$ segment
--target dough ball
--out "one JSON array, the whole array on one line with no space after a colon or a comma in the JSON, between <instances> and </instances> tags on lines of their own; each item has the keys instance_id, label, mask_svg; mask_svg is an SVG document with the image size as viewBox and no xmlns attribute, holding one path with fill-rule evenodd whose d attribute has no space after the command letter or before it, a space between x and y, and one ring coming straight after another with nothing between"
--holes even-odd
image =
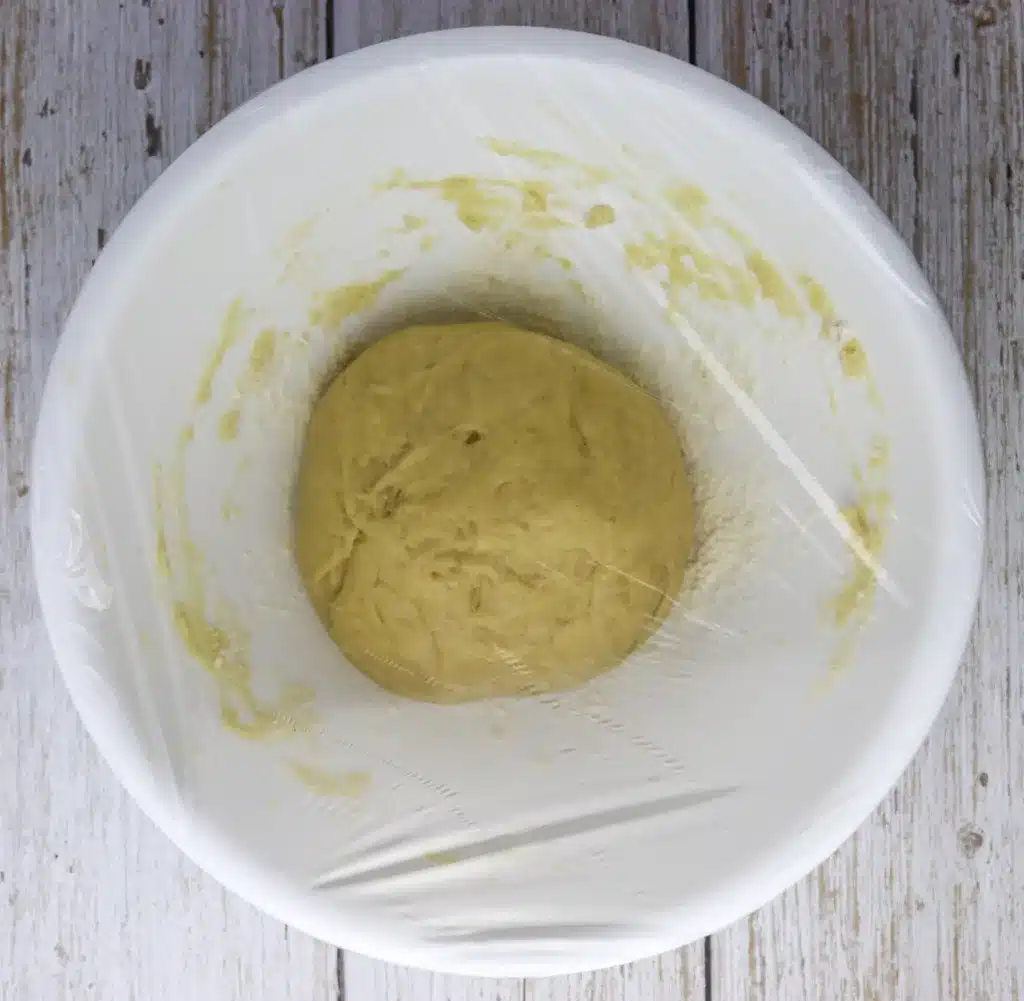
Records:
<instances>
[{"instance_id":1,"label":"dough ball","mask_svg":"<svg viewBox=\"0 0 1024 1001\"><path fill-rule=\"evenodd\" d=\"M494 322L411 327L374 342L336 377L313 410L300 465L295 526L297 562L314 608L349 662L387 690L413 699L448 703L498 696L518 696L570 689L616 666L655 630L678 596L693 537L692 496L678 437L659 404L622 374L579 348L546 336Z\"/></svg>"}]
</instances>

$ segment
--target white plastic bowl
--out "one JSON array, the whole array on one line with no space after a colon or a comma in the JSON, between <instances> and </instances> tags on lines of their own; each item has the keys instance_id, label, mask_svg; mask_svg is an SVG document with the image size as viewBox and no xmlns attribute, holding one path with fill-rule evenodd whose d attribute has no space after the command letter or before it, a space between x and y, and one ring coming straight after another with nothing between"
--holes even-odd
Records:
<instances>
[{"instance_id":1,"label":"white plastic bowl","mask_svg":"<svg viewBox=\"0 0 1024 1001\"><path fill-rule=\"evenodd\" d=\"M325 940L387 960L468 974L543 975L627 962L706 935L761 905L815 866L848 837L900 775L940 709L968 635L981 573L983 481L975 417L951 335L913 258L869 198L819 147L756 100L696 69L645 49L585 35L529 29L473 29L390 42L311 69L263 94L213 129L166 172L130 214L98 261L67 324L46 387L34 458L33 546L43 612L70 694L100 749L141 807L198 865L267 912ZM569 326L675 403L704 497L703 561L685 605L633 662L567 696L440 707L403 702L380 691L341 659L306 603L290 555L289 490L311 394L348 343L409 319L459 310L509 312ZM211 622L223 630L252 674L242 695L193 660L174 624L174 602L197 597ZM847 622L834 603L858 566L838 510L872 496L884 543L859 552L882 572ZM224 713L282 706L291 683L313 694L290 735L252 741L223 726ZM524 231L516 184L550 184L550 210L568 225ZM481 177L503 220L481 222L437 178ZM675 244L679 266L719 276L666 287L666 268L624 247ZM249 366L256 337L271 327L277 351L266 373ZM855 338L869 365L844 374L838 349ZM614 224L588 229L584 211L595 203L615 206ZM379 288L331 295L331 288L381 280ZM237 439L220 421L239 406Z\"/></svg>"}]
</instances>

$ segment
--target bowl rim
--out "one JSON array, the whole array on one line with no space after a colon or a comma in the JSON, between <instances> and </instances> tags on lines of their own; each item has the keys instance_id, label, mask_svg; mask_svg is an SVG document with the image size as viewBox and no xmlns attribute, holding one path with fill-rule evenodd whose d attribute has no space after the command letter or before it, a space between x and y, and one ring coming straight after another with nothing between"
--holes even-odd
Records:
<instances>
[{"instance_id":1,"label":"bowl rim","mask_svg":"<svg viewBox=\"0 0 1024 1001\"><path fill-rule=\"evenodd\" d=\"M548 962L518 965L503 960L445 964L441 972L485 976L547 976L628 963L705 937L762 906L814 869L854 833L902 774L934 723L952 684L974 617L982 575L984 479L977 419L958 352L948 326L914 258L882 211L837 162L800 130L747 93L682 60L627 42L573 31L528 27L481 27L432 32L385 42L323 62L271 87L234 111L187 149L141 197L118 228L89 275L66 322L44 388L32 457L33 482L43 482L48 453L56 443L53 415L68 404L66 389L58 391L56 374L72 356L81 357L88 342L102 337L103 315L115 311L134 250L168 220L182 200L199 191L208 172L258 130L305 103L380 72L420 62L494 56L539 56L618 68L745 114L760 139L786 144L799 167L840 204L866 250L889 262L895 278L934 315L935 394L946 402L943 427L949 434L948 462L962 477L965 495L975 499L973 529L948 556L957 580L941 590L939 628L880 718L857 767L837 778L830 800L840 805L819 815L788 848L760 858L728 884L676 908L655 938L621 942L621 948L559 953ZM144 813L193 861L229 889L273 917L327 942L393 963L438 969L431 948L396 947L324 904L317 906L279 876L251 862L213 825L180 809L110 715L98 712L79 665L56 649L58 664L78 713L105 760ZM57 636L57 611L46 595L39 508L32 506L32 551L44 623L51 638Z\"/></svg>"}]
</instances>

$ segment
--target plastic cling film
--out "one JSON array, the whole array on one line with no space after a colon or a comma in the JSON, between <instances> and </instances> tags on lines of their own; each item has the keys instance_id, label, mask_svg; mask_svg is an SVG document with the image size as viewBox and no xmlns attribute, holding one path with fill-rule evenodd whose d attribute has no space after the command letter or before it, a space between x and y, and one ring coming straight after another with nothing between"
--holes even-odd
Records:
<instances>
[{"instance_id":1,"label":"plastic cling film","mask_svg":"<svg viewBox=\"0 0 1024 1001\"><path fill-rule=\"evenodd\" d=\"M33 546L46 625L82 718L131 791L192 857L245 896L317 936L384 959L464 973L539 975L629 961L706 933L748 912L836 847L904 766L942 700L973 611L984 495L972 411L947 330L918 272L860 190L791 127L699 72L598 39L514 33L410 40L286 85L171 168L109 244L74 311L49 377L33 463ZM511 450L559 431L584 471L600 438L627 443L621 467L664 472L605 401L593 427L552 367L514 384L523 356L494 354L492 392L505 418L440 426L453 390L427 362L395 383L402 394L328 439L338 451L387 437L386 414L431 425L428 440L384 441L382 465L362 482L347 468L340 557L317 565L337 595L346 576L384 586L389 578L349 541L398 525L407 564L452 580L471 564L463 605L486 609L489 594L540 596L517 621L517 642L493 642L493 665L507 684L473 699L406 697L355 667L332 640L300 577L295 527L300 458L318 395L395 330L470 322L494 332L514 326L590 366L578 381L610 371L636 394L633 409L664 415L692 486L693 532L679 577L667 571L683 534L664 521L647 562L630 564L607 539L659 523L653 506L615 507L616 477L607 479L589 531L605 548L554 544L579 524L582 471L546 494L535 475L505 488L510 511L530 500L540 517L496 538L469 527L471 456L483 456L497 475ZM565 678L542 672L541 612L562 613L559 628L571 632L577 594L635 600L641 627L603 670ZM354 605L360 617L412 623L443 613L452 636L431 647L426 628L399 651L367 638L359 649L383 673L419 646L444 667L460 622L435 585ZM464 532L451 547L428 535L431 502ZM385 399L396 387L374 374L366 390ZM467 695L463 677L445 679L444 695Z\"/></svg>"}]
</instances>

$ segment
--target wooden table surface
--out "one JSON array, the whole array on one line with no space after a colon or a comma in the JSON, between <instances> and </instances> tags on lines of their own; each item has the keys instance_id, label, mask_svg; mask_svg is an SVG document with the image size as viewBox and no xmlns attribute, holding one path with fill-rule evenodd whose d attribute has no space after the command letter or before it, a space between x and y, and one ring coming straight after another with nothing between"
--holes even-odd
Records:
<instances>
[{"instance_id":1,"label":"wooden table surface","mask_svg":"<svg viewBox=\"0 0 1024 1001\"><path fill-rule=\"evenodd\" d=\"M1024 9L1021 0L333 0L212 0L0 0L0 371L4 425L0 456L0 998L4 1001L254 1001L274 999L387 1001L626 1001L777 999L1021 1001L1024 996L1024 703L1021 663L1023 541L1022 514L1024 264ZM131 803L89 742L59 678L39 618L29 561L29 446L47 366L69 307L108 234L165 167L226 112L280 78L327 57L390 37L442 27L499 23L553 25L619 36L688 59L758 96L815 137L868 188L913 248L949 313L979 409L990 486L988 558L977 628L940 721L896 789L838 854L763 910L701 943L631 967L543 981L471 981L390 967L337 951L262 916L195 869Z\"/></svg>"}]
</instances>

